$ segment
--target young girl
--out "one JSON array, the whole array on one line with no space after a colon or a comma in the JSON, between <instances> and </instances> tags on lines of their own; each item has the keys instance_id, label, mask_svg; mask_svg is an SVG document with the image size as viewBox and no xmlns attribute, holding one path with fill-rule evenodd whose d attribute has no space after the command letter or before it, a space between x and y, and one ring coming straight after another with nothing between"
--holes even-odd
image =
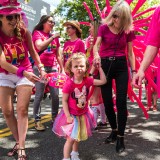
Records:
<instances>
[{"instance_id":1,"label":"young girl","mask_svg":"<svg viewBox=\"0 0 160 160\"><path fill-rule=\"evenodd\" d=\"M64 159L62 160L70 160L70 156L71 156L71 160L79 160L78 145L79 142L88 139L88 137L92 135L92 131L91 131L96 125L92 111L90 110L88 106L89 90L90 86L95 85L102 85L106 83L106 79L103 71L101 67L98 68L100 75L100 80L91 78L86 76L87 72L88 72L89 64L86 58L85 54L81 53L76 53L72 55L69 59L66 64L66 71L70 77L66 82L63 88L63 95L62 102L63 108L57 117L53 126L53 132L55 132L58 136L62 136L66 138L66 142L64 146Z\"/></svg>"}]
</instances>

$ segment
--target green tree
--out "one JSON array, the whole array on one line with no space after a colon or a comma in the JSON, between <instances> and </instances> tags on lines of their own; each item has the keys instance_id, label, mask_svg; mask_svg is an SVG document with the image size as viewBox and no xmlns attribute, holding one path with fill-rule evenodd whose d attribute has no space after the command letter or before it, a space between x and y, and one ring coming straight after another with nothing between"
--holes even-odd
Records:
<instances>
[{"instance_id":1,"label":"green tree","mask_svg":"<svg viewBox=\"0 0 160 160\"><path fill-rule=\"evenodd\" d=\"M61 2L58 6L56 10L52 13L55 17L61 17L59 23L59 27L56 28L56 29L61 31L64 29L62 25L64 21L69 20L86 21L86 22L90 21L88 14L86 10L83 5L84 0L61 0ZM159 4L159 0L146 0L146 2L141 7L138 11L138 13L143 11L152 6L157 5ZM93 15L93 17L100 18L96 10L96 8L93 2L93 0L85 0L85 1L89 7ZM81 27L83 31L83 38L86 38L88 35L88 29L90 29L86 26L82 25ZM100 10L104 10L103 9L105 6L106 0L97 0ZM133 3L132 1L131 5L132 11L139 0L133 0ZM110 0L111 7L112 6L116 3L116 0ZM147 16L152 13L147 13L149 14L145 14L144 17ZM65 36L64 34L63 36ZM143 19L143 16L142 17Z\"/></svg>"}]
</instances>

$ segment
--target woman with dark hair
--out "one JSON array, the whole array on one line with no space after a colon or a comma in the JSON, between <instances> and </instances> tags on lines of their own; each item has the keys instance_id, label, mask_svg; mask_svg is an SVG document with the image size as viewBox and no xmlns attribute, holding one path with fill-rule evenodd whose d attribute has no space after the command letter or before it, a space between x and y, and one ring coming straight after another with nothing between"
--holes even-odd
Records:
<instances>
[{"instance_id":1,"label":"woman with dark hair","mask_svg":"<svg viewBox=\"0 0 160 160\"><path fill-rule=\"evenodd\" d=\"M38 23L33 30L33 34L32 34L35 47L40 56L41 62L43 63L46 73L57 72L62 72L63 67L61 58L62 59L59 53L59 48L60 46L58 37L60 36L59 33L55 34L51 34L51 30L52 31L55 24L55 23L52 16L44 15L43 15ZM41 114L40 116L41 111L40 104L44 94L45 87L45 83L37 82L35 85L36 90L34 104L34 108L33 112L35 120L35 126L36 130L40 131L45 130L45 128L43 124L41 124ZM58 113L59 105L59 89L57 88L50 87L50 91L52 103L52 120L53 122L55 118ZM38 76L39 76L39 72L37 67L35 64L33 68L34 69L34 73ZM60 70L58 70L57 64L57 60L60 67Z\"/></svg>"},{"instance_id":2,"label":"woman with dark hair","mask_svg":"<svg viewBox=\"0 0 160 160\"><path fill-rule=\"evenodd\" d=\"M63 56L64 66L70 56L74 53L80 52L85 53L85 46L82 40L81 39L82 29L81 31L79 22L75 21L68 21L63 24L66 28L67 35L70 37L70 40L66 41L63 48Z\"/></svg>"},{"instance_id":3,"label":"woman with dark hair","mask_svg":"<svg viewBox=\"0 0 160 160\"><path fill-rule=\"evenodd\" d=\"M28 58L28 51L38 67L41 76L44 77L46 73L44 72L44 68L36 51L35 51L29 31L25 28L21 27L22 22L20 21L21 17L20 16L21 12L20 3L17 2L17 0L5 0L4 2L0 1L0 105L7 124L9 128L12 133L16 143L12 150L8 154L8 156L13 156L18 153L18 160L26 160L25 145L26 135L28 127L28 108L32 90L34 83L41 79L32 73L32 67L30 62ZM17 103L16 108L17 118L15 115L13 103L13 98L16 90L17 96Z\"/></svg>"}]
</instances>

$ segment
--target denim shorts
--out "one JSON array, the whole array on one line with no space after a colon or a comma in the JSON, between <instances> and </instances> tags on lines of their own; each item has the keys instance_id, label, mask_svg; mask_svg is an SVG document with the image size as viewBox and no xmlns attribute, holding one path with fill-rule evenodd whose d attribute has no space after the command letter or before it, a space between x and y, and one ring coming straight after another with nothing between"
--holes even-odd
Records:
<instances>
[{"instance_id":1,"label":"denim shorts","mask_svg":"<svg viewBox=\"0 0 160 160\"><path fill-rule=\"evenodd\" d=\"M8 73L10 74L0 73L0 86L14 88L18 87L16 86L24 85L35 86L33 85L35 84L30 81L25 77L20 78L20 76L19 78L16 74Z\"/></svg>"}]
</instances>

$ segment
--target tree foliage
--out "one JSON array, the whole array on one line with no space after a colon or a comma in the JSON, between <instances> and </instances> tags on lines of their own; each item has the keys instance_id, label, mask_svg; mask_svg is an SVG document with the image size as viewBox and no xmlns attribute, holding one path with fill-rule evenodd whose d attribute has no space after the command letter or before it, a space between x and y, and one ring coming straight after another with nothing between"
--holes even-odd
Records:
<instances>
[{"instance_id":1,"label":"tree foliage","mask_svg":"<svg viewBox=\"0 0 160 160\"><path fill-rule=\"evenodd\" d=\"M64 21L69 20L86 21L86 22L90 21L88 14L83 5L84 0L61 0L61 1L57 8L52 14L57 17L60 17L59 25L58 25L59 27L55 29L62 31L63 30L63 26L61 25ZM139 12L141 12L152 6L157 5L159 4L159 0L146 0L146 2L141 7L138 11ZM85 0L85 1L89 7L94 17L99 18L100 18L96 10L95 6L93 2L93 0ZM106 0L97 0L100 10L103 10L106 4ZM89 28L83 25L81 27L83 31L83 38L86 38L88 35L88 30ZM131 4L131 5L132 11L139 0L134 0ZM116 0L110 0L111 7L112 6L116 3ZM150 12L149 14L151 14ZM144 16L146 16L145 14Z\"/></svg>"}]
</instances>

